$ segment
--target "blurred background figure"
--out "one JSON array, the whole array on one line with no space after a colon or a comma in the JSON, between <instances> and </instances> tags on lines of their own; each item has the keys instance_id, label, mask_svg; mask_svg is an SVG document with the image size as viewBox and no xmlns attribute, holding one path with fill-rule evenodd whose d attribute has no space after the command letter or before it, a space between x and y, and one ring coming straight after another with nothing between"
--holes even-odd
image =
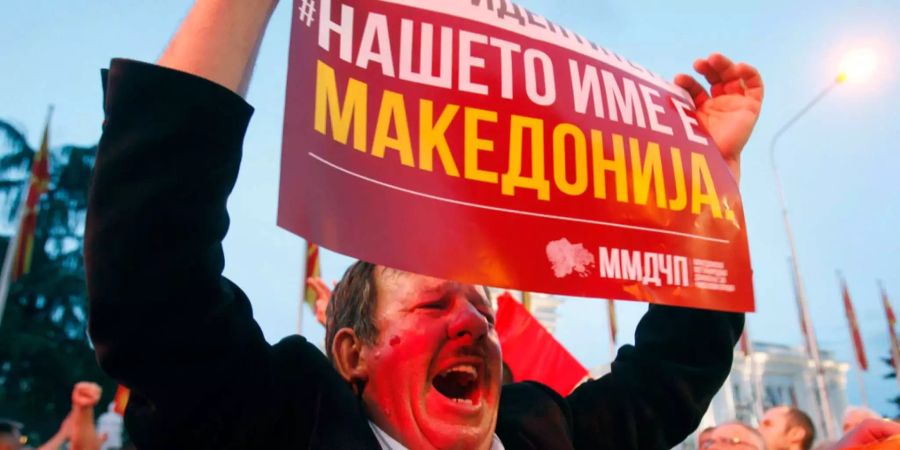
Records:
<instances>
[{"instance_id":1,"label":"blurred background figure","mask_svg":"<svg viewBox=\"0 0 900 450\"><path fill-rule=\"evenodd\" d=\"M106 435L97 435L94 423L94 409L100 399L102 392L101 387L95 383L85 382L78 382L72 390L72 410L69 416L70 423L69 450L99 450L106 439Z\"/></svg>"},{"instance_id":2,"label":"blurred background figure","mask_svg":"<svg viewBox=\"0 0 900 450\"><path fill-rule=\"evenodd\" d=\"M805 413L797 408L784 406L777 406L766 411L759 425L759 431L762 435L768 450L810 450L815 439L815 430L811 418Z\"/></svg>"},{"instance_id":3,"label":"blurred background figure","mask_svg":"<svg viewBox=\"0 0 900 450\"><path fill-rule=\"evenodd\" d=\"M20 431L22 425L16 422L10 421L11 420L0 419L0 450L17 450L21 449L23 444L25 443Z\"/></svg>"},{"instance_id":4,"label":"blurred background figure","mask_svg":"<svg viewBox=\"0 0 900 450\"><path fill-rule=\"evenodd\" d=\"M700 450L728 450L732 449L751 450L766 450L765 442L759 431L741 422L736 421L723 424L714 428L706 428L700 435Z\"/></svg>"},{"instance_id":5,"label":"blurred background figure","mask_svg":"<svg viewBox=\"0 0 900 450\"><path fill-rule=\"evenodd\" d=\"M702 449L704 444L711 436L713 430L714 432L715 427L711 426L705 428L699 432L697 441L698 441L697 448Z\"/></svg>"},{"instance_id":6,"label":"blurred background figure","mask_svg":"<svg viewBox=\"0 0 900 450\"><path fill-rule=\"evenodd\" d=\"M900 449L900 424L887 420L869 418L864 420L843 436L840 441L830 447L826 450L893 450Z\"/></svg>"},{"instance_id":7,"label":"blurred background figure","mask_svg":"<svg viewBox=\"0 0 900 450\"><path fill-rule=\"evenodd\" d=\"M849 431L867 419L882 419L881 415L865 407L860 407L852 406L847 408L843 416L842 429L842 433L846 434Z\"/></svg>"},{"instance_id":8,"label":"blurred background figure","mask_svg":"<svg viewBox=\"0 0 900 450\"><path fill-rule=\"evenodd\" d=\"M101 436L106 436L106 441L102 443L100 450L120 450L123 446L122 436L124 428L124 422L122 416L115 412L115 402L110 402L107 411L100 415L97 421L97 434Z\"/></svg>"}]
</instances>

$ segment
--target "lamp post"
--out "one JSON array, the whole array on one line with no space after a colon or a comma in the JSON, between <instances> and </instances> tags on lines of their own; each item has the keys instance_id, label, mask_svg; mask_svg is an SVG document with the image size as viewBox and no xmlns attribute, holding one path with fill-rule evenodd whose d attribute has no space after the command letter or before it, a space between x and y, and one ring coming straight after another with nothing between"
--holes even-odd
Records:
<instances>
[{"instance_id":1,"label":"lamp post","mask_svg":"<svg viewBox=\"0 0 900 450\"><path fill-rule=\"evenodd\" d=\"M791 255L790 259L794 282L795 294L807 351L809 356L813 359L815 370L815 376L821 413L825 423L826 433L829 439L835 439L835 427L825 381L824 372L812 323L805 292L798 266L797 252L792 230L788 216L786 203L782 185L776 162L775 155L776 144L781 136L814 106L822 100L835 86L844 81L844 76L838 76L783 126L775 133L770 146L770 158L782 214L783 221Z\"/></svg>"},{"instance_id":2,"label":"lamp post","mask_svg":"<svg viewBox=\"0 0 900 450\"><path fill-rule=\"evenodd\" d=\"M776 144L785 132L838 85L849 80L864 78L875 70L875 53L867 48L846 54L839 75L778 130L773 137L770 147L770 158L779 200L782 211L782 216L790 251L790 265L792 270L796 299L807 350L814 363L816 383L821 411L828 439L836 439L835 425L827 390L824 373L816 337L812 323L805 291L799 269L796 246L788 215L785 197L775 158Z\"/></svg>"}]
</instances>

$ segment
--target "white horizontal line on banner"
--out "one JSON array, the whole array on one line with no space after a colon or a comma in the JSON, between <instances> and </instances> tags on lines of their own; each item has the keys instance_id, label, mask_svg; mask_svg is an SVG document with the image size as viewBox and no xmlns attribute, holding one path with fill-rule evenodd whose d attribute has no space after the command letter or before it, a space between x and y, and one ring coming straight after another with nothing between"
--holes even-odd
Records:
<instances>
[{"instance_id":1,"label":"white horizontal line on banner","mask_svg":"<svg viewBox=\"0 0 900 450\"><path fill-rule=\"evenodd\" d=\"M610 227L686 237L715 243L728 244L731 241L701 235L679 232L670 230L624 224L612 222L599 221L580 218L531 212L474 203L441 197L401 187L365 176L335 164L312 152L307 152L311 157L330 167L365 181L398 191L417 196L447 203L493 211L564 221L590 224Z\"/></svg>"}]
</instances>

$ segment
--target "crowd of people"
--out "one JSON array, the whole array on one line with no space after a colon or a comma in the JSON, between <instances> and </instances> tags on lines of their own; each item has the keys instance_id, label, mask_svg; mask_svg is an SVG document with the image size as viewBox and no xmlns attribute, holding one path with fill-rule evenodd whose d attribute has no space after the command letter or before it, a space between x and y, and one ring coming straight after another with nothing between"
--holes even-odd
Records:
<instances>
[{"instance_id":1,"label":"crowd of people","mask_svg":"<svg viewBox=\"0 0 900 450\"><path fill-rule=\"evenodd\" d=\"M102 391L99 385L89 382L79 382L74 386L71 396L71 410L63 420L58 430L52 437L35 447L31 445L21 431L22 424L9 420L0 420L0 450L24 450L28 449L41 450L99 450L108 437L104 432L98 434L94 418L94 410L100 400Z\"/></svg>"},{"instance_id":2,"label":"crowd of people","mask_svg":"<svg viewBox=\"0 0 900 450\"><path fill-rule=\"evenodd\" d=\"M836 442L822 440L815 446L817 435L812 419L803 411L795 407L777 406L767 410L759 421L758 428L740 421L729 422L702 430L698 435L697 443L700 450L727 450L732 449L755 450L879 450L900 449L900 424L883 418L875 412L863 407L851 407L845 412L842 427L843 437Z\"/></svg>"}]
</instances>

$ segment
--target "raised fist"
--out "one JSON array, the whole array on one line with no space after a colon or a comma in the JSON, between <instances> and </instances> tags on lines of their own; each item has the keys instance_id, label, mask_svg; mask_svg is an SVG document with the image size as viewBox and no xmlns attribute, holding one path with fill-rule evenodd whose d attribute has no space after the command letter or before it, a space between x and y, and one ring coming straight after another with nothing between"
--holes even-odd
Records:
<instances>
[{"instance_id":1,"label":"raised fist","mask_svg":"<svg viewBox=\"0 0 900 450\"><path fill-rule=\"evenodd\" d=\"M84 408L94 408L99 401L102 393L102 390L100 386L94 383L88 382L79 382L74 386L72 393L72 401L73 407Z\"/></svg>"}]
</instances>

